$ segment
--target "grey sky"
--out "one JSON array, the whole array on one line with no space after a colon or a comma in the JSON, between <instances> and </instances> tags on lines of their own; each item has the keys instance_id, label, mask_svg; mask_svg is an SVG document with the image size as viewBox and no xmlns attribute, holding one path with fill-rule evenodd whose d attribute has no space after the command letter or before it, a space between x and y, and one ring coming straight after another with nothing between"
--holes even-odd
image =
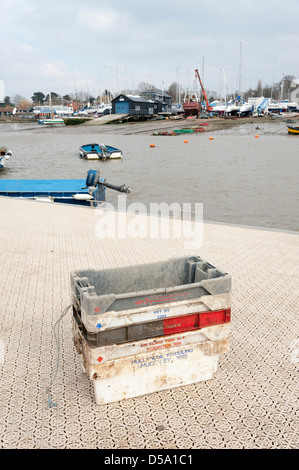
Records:
<instances>
[{"instance_id":1,"label":"grey sky","mask_svg":"<svg viewBox=\"0 0 299 470\"><path fill-rule=\"evenodd\" d=\"M183 87L193 88L195 68L199 67L206 89L218 91L225 86L220 84L220 69L224 67L228 92L234 92L239 87L239 65L242 57L242 91L255 86L260 78L264 85L279 81L283 74L291 74L299 78L299 0L290 0L284 3L279 0L212 0L208 1L192 0L188 2L173 0L130 1L72 0L0 0L0 78L5 82L5 95L12 96L19 94L29 99L36 90L47 94L50 90L62 94L87 91L96 96L106 88L114 93L126 88L135 89L142 80L151 83L160 88L167 88L174 81L179 81ZM240 57L240 42L242 53Z\"/></svg>"}]
</instances>

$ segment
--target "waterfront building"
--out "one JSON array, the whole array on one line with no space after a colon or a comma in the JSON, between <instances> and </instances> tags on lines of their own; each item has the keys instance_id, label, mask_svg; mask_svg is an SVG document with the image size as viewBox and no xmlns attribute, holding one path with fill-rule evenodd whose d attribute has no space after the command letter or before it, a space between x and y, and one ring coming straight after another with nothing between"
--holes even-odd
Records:
<instances>
[{"instance_id":1,"label":"waterfront building","mask_svg":"<svg viewBox=\"0 0 299 470\"><path fill-rule=\"evenodd\" d=\"M150 117L158 114L158 113L163 111L163 107L161 102L154 100L144 96L138 95L129 95L121 94L112 100L112 114L127 114L133 116L146 117Z\"/></svg>"},{"instance_id":2,"label":"waterfront building","mask_svg":"<svg viewBox=\"0 0 299 470\"><path fill-rule=\"evenodd\" d=\"M33 109L33 114L36 115L50 115L52 114L60 116L67 116L72 115L74 111L73 106L52 105L52 107L49 105L42 105L40 106L34 106Z\"/></svg>"}]
</instances>

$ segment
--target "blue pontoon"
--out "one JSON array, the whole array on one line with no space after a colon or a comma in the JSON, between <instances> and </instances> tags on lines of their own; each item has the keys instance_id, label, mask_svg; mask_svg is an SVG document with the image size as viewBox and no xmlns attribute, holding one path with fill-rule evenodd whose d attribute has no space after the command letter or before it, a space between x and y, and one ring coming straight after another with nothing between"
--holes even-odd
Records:
<instances>
[{"instance_id":1,"label":"blue pontoon","mask_svg":"<svg viewBox=\"0 0 299 470\"><path fill-rule=\"evenodd\" d=\"M24 198L46 201L95 206L105 201L105 190L108 188L121 192L129 193L130 189L126 185L116 186L106 182L106 179L100 177L100 172L95 170L89 170L87 174L86 180L82 179L69 179L47 180L32 180L0 179L0 196L4 196Z\"/></svg>"}]
</instances>

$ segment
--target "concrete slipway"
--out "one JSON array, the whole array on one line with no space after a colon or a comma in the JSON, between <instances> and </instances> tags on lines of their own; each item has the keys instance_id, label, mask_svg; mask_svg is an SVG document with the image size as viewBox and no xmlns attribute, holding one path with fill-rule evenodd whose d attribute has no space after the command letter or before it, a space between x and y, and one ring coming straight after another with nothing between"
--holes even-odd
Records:
<instances>
[{"instance_id":1,"label":"concrete slipway","mask_svg":"<svg viewBox=\"0 0 299 470\"><path fill-rule=\"evenodd\" d=\"M298 318L298 270L299 234L207 223L203 226L203 245L195 253L232 275L232 316L230 350L220 358L217 372L211 380L102 406L95 405L92 383L81 372L80 361L73 344L70 313L61 322L61 358L57 376L52 388L52 395L59 406L48 409L46 389L56 362L56 347L52 327L70 301L70 270L88 267L106 268L166 259L187 254L183 239L99 238L96 231L98 217L97 210L6 198L0 198L1 241L0 360L0 448L29 448L180 449L203 448L296 448L298 444L298 391L299 343Z\"/></svg>"}]
</instances>

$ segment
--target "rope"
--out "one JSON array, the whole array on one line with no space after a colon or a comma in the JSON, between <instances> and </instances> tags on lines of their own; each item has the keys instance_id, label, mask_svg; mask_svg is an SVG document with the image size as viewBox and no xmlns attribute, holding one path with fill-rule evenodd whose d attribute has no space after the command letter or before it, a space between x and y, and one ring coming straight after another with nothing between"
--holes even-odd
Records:
<instances>
[{"instance_id":1,"label":"rope","mask_svg":"<svg viewBox=\"0 0 299 470\"><path fill-rule=\"evenodd\" d=\"M264 132L263 135L270 134L274 134L283 130L284 128L285 130L285 126L281 126L278 130L272 132L268 131Z\"/></svg>"},{"instance_id":2,"label":"rope","mask_svg":"<svg viewBox=\"0 0 299 470\"><path fill-rule=\"evenodd\" d=\"M53 369L52 371L50 383L46 388L46 392L48 396L48 408L52 408L57 406L58 404L54 402L51 395L51 391L50 391L56 377L58 370L59 366L60 344L60 323L63 317L67 314L68 310L72 307L72 303L62 311L61 315L55 324L53 329L54 331L54 335L57 348L57 359L56 364ZM57 329L57 335L56 332L56 327Z\"/></svg>"}]
</instances>

